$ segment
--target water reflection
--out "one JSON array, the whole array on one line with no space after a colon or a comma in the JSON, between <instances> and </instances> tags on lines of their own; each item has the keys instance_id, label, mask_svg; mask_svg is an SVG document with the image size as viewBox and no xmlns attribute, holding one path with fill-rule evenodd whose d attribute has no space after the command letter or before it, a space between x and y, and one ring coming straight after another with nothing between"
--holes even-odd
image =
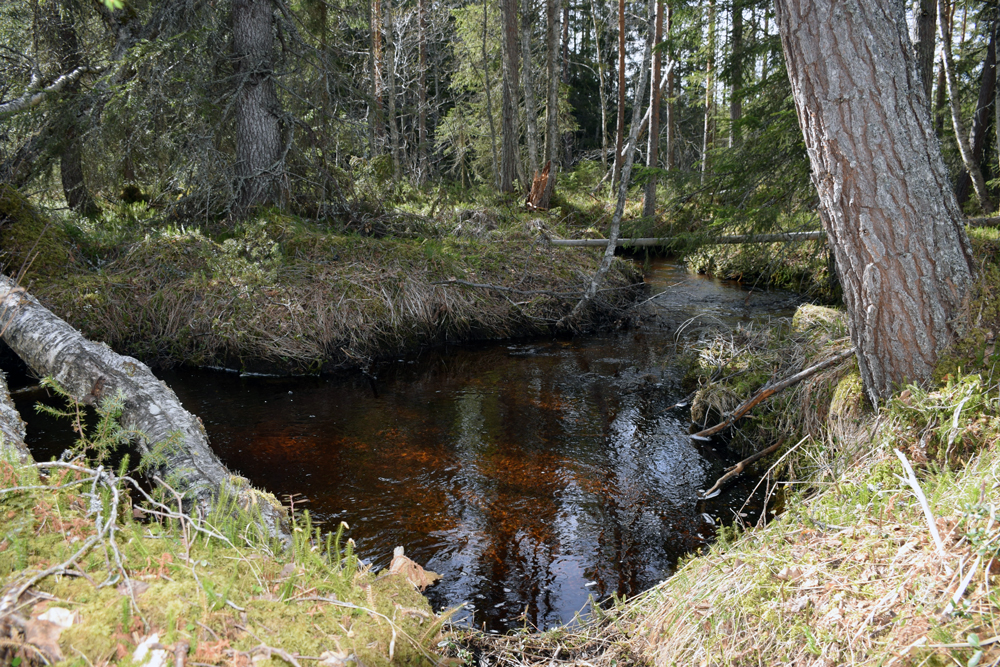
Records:
<instances>
[{"instance_id":1,"label":"water reflection","mask_svg":"<svg viewBox=\"0 0 1000 667\"><path fill-rule=\"evenodd\" d=\"M330 528L345 519L360 554L379 568L388 565L394 546L405 545L408 556L444 577L428 594L436 608L468 603L471 623L499 631L528 622L540 628L567 621L593 597L637 593L669 574L677 558L704 543L713 530L701 513L722 509L726 495L709 508L696 504L696 492L713 482L727 462L712 450L698 451L687 436L687 416L666 409L680 397L679 370L664 365L677 324L707 304L717 316L738 317L747 293L664 266L653 275L658 284L682 283L671 291L659 316L636 330L578 340L452 348L381 369L376 394L362 377L311 379L243 378L232 374L186 371L161 374L189 409L202 417L217 452L226 464L275 494L304 493L312 513Z\"/></svg>"}]
</instances>

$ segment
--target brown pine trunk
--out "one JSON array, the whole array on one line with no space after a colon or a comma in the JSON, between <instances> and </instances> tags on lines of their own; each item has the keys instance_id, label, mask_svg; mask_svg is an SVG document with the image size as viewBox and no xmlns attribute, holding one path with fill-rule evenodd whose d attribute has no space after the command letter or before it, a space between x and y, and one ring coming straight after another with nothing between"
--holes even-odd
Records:
<instances>
[{"instance_id":1,"label":"brown pine trunk","mask_svg":"<svg viewBox=\"0 0 1000 667\"><path fill-rule=\"evenodd\" d=\"M393 166L393 180L398 181L401 174L402 159L400 153L401 149L396 110L396 71L397 67L396 56L397 51L393 34L394 22L392 0L383 0L385 8L385 18L384 22L385 36L385 50L388 111L387 119L390 133L390 148Z\"/></svg>"},{"instance_id":2,"label":"brown pine trunk","mask_svg":"<svg viewBox=\"0 0 1000 667\"><path fill-rule=\"evenodd\" d=\"M283 174L281 133L279 116L280 108L273 78L273 0L233 0L232 14L233 30L233 44L238 88L236 92L236 171L238 186L238 210L243 213L256 206L275 203L278 198L278 187Z\"/></svg>"},{"instance_id":3,"label":"brown pine trunk","mask_svg":"<svg viewBox=\"0 0 1000 667\"><path fill-rule=\"evenodd\" d=\"M517 112L518 102L517 97L520 86L518 79L518 45L517 0L502 0L503 46L502 132L501 172L500 191L509 193L514 191L514 183L520 170L518 166L519 154L518 148L519 128Z\"/></svg>"},{"instance_id":4,"label":"brown pine trunk","mask_svg":"<svg viewBox=\"0 0 1000 667\"><path fill-rule=\"evenodd\" d=\"M917 57L917 66L928 106L931 102L934 71L935 42L937 29L937 0L919 0L915 15L915 22L913 39L914 47Z\"/></svg>"},{"instance_id":5,"label":"brown pine trunk","mask_svg":"<svg viewBox=\"0 0 1000 667\"><path fill-rule=\"evenodd\" d=\"M624 140L625 116L625 91L626 83L625 60L625 0L619 0L618 59L618 105L615 159L612 180L612 191L619 181L623 156L622 152Z\"/></svg>"},{"instance_id":6,"label":"brown pine trunk","mask_svg":"<svg viewBox=\"0 0 1000 667\"><path fill-rule=\"evenodd\" d=\"M486 107L490 136L492 156L491 168L493 177L493 186L499 189L498 159L495 124L493 113L491 88L489 76L489 63L487 49L488 25L488 0L484 0L483 5L482 54L483 81L485 90L486 102Z\"/></svg>"},{"instance_id":7,"label":"brown pine trunk","mask_svg":"<svg viewBox=\"0 0 1000 667\"><path fill-rule=\"evenodd\" d=\"M371 7L372 69L371 73L374 104L373 114L370 120L373 126L373 133L375 141L375 152L380 154L383 149L385 134L383 106L384 88L383 73L382 24L382 13L381 0L373 0Z\"/></svg>"},{"instance_id":8,"label":"brown pine trunk","mask_svg":"<svg viewBox=\"0 0 1000 667\"><path fill-rule=\"evenodd\" d=\"M522 60L522 77L524 93L526 120L526 135L529 175L533 178L538 175L539 166L538 151L537 105L535 92L534 75L531 48L531 22L533 11L531 0L521 0L521 38Z\"/></svg>"},{"instance_id":9,"label":"brown pine trunk","mask_svg":"<svg viewBox=\"0 0 1000 667\"><path fill-rule=\"evenodd\" d=\"M661 52L654 47L662 41L664 6L663 0L656 0L655 34L653 38L652 71L649 128L647 148L647 167L656 169L658 162L661 70ZM656 193L657 179L654 175L650 175L645 186L643 209L643 216L652 218L656 215Z\"/></svg>"},{"instance_id":10,"label":"brown pine trunk","mask_svg":"<svg viewBox=\"0 0 1000 667\"><path fill-rule=\"evenodd\" d=\"M929 380L940 355L953 340L972 282L972 265L961 213L953 194L925 106L910 103L923 87L911 57L903 14L890 3L852 2L845 12L842 0L775 0L776 13L797 112L804 136L820 201L821 218L833 247L864 386L871 399L886 398L900 383Z\"/></svg>"}]
</instances>

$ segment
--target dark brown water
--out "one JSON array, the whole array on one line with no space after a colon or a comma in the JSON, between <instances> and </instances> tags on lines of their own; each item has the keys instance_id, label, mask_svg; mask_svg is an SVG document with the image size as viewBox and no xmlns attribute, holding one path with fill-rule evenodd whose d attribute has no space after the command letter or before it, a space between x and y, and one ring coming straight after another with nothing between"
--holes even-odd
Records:
<instances>
[{"instance_id":1,"label":"dark brown water","mask_svg":"<svg viewBox=\"0 0 1000 667\"><path fill-rule=\"evenodd\" d=\"M188 370L160 374L188 409L202 417L217 453L228 466L274 494L303 494L313 515L331 529L346 520L360 556L379 568L387 566L395 546L405 546L407 555L444 578L427 593L436 608L466 604L458 616L495 631L530 623L541 628L569 621L593 599L638 592L669 575L678 557L703 545L713 534L716 517L727 521L748 495L746 486L734 486L716 500L698 503L697 491L711 485L731 461L725 453L689 440L687 411L669 408L682 397L679 369L670 365L676 329L689 317L700 316L693 324L735 320L789 308L797 300L791 294L749 293L738 286L691 275L666 262L658 262L649 274L650 296L670 286L640 327L624 332L576 339L454 347L389 364L377 371L377 377L287 378L242 377L234 373ZM56 447L51 423L28 424L37 448Z\"/></svg>"}]
</instances>

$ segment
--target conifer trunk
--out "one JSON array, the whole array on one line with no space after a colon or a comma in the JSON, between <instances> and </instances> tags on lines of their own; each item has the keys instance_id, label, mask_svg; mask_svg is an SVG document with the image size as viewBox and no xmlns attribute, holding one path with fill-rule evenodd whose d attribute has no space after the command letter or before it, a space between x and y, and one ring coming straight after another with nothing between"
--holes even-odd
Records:
<instances>
[{"instance_id":1,"label":"conifer trunk","mask_svg":"<svg viewBox=\"0 0 1000 667\"><path fill-rule=\"evenodd\" d=\"M518 148L519 128L517 111L518 105L517 95L520 87L518 79L517 16L517 0L502 0L503 50L502 127L501 176L500 188L501 192L513 192L518 173L519 152Z\"/></svg>"},{"instance_id":2,"label":"conifer trunk","mask_svg":"<svg viewBox=\"0 0 1000 667\"><path fill-rule=\"evenodd\" d=\"M969 246L961 215L937 144L911 48L901 3L853 0L775 0L776 13L795 104L810 159L824 227L833 248L865 391L873 399L889 397L899 383L929 380L939 357L953 340L963 314L973 275Z\"/></svg>"},{"instance_id":3,"label":"conifer trunk","mask_svg":"<svg viewBox=\"0 0 1000 667\"><path fill-rule=\"evenodd\" d=\"M522 78L524 94L526 119L526 138L529 176L533 178L539 173L538 146L537 108L531 47L533 9L531 0L521 0L521 39L522 61Z\"/></svg>"},{"instance_id":4,"label":"conifer trunk","mask_svg":"<svg viewBox=\"0 0 1000 667\"><path fill-rule=\"evenodd\" d=\"M656 12L654 34L653 38L652 69L649 127L647 147L647 167L655 169L658 165L660 103L661 65L661 52L654 48L662 41L663 21L664 11L663 0L656 0ZM650 175L645 186L643 209L643 216L651 218L656 215L656 195L657 179L655 175Z\"/></svg>"}]
</instances>

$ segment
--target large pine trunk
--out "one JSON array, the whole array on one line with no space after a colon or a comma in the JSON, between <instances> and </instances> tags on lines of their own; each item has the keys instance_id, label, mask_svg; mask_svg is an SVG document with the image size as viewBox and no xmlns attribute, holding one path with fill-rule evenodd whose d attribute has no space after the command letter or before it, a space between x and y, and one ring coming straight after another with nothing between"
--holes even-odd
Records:
<instances>
[{"instance_id":1,"label":"large pine trunk","mask_svg":"<svg viewBox=\"0 0 1000 667\"><path fill-rule=\"evenodd\" d=\"M120 392L125 401L121 421L125 428L142 435L135 444L144 457L153 457L152 463L169 484L202 512L208 511L220 492L225 492L246 509L259 514L261 530L272 537L289 540L287 517L273 496L253 490L246 480L230 473L210 448L207 435L200 420L184 409L174 392L154 376L148 367L135 359L117 354L105 345L89 341L67 323L56 316L6 276L0 275L0 330L4 341L39 377L52 376L76 401L91 404Z\"/></svg>"},{"instance_id":2,"label":"large pine trunk","mask_svg":"<svg viewBox=\"0 0 1000 667\"><path fill-rule=\"evenodd\" d=\"M820 203L821 218L833 247L864 386L872 400L889 396L899 383L928 380L941 353L953 341L972 281L972 267L967 236L934 133L922 83L912 58L901 2L847 0L775 0L776 13L800 125L803 131Z\"/></svg>"},{"instance_id":3,"label":"large pine trunk","mask_svg":"<svg viewBox=\"0 0 1000 667\"><path fill-rule=\"evenodd\" d=\"M238 89L236 93L236 173L238 181L238 206L243 213L253 207L276 202L283 169L281 163L282 149L280 119L280 107L273 78L273 11L272 0L232 0L233 45Z\"/></svg>"}]
</instances>

